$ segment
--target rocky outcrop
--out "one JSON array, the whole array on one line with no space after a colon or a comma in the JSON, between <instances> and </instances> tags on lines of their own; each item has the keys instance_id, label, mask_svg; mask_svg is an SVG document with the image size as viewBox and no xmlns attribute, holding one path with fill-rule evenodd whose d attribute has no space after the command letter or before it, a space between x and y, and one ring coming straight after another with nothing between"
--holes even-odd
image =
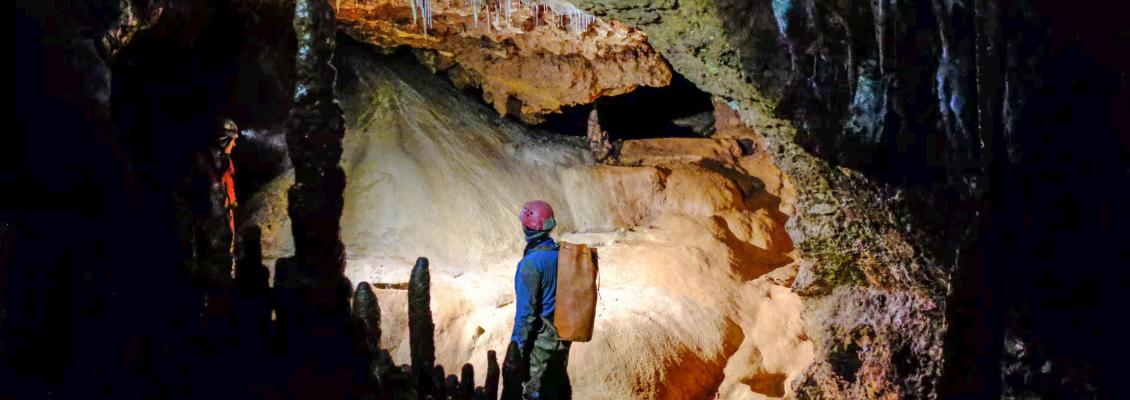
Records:
<instances>
[{"instance_id":1,"label":"rocky outcrop","mask_svg":"<svg viewBox=\"0 0 1130 400\"><path fill-rule=\"evenodd\" d=\"M707 160L715 160L721 162L736 162L742 154L738 141L733 139L668 138L663 139L649 139L627 140L622 143L619 152L619 162L624 165L657 165L675 163L689 163Z\"/></svg>"},{"instance_id":2,"label":"rocky outcrop","mask_svg":"<svg viewBox=\"0 0 1130 400\"><path fill-rule=\"evenodd\" d=\"M564 107L590 103L600 97L627 93L640 86L665 86L670 82L671 73L665 61L653 50L642 32L616 21L596 19L583 25L571 25L567 18L556 15L548 4L564 7L568 3L548 2L534 10L515 1L504 6L513 10L508 16L498 20L496 2L472 2L481 8L476 13L467 2L428 1L431 27L425 30L423 14L418 19L409 2L385 0L365 1L344 0L338 3L338 16L342 29L352 37L388 50L403 47L415 48L418 58L436 72L445 72L457 86L481 87L484 99L500 114L508 114L529 123L540 122L546 114L557 112Z\"/></svg>"},{"instance_id":3,"label":"rocky outcrop","mask_svg":"<svg viewBox=\"0 0 1130 400\"><path fill-rule=\"evenodd\" d=\"M802 258L792 289L805 297L806 334L815 344L817 361L791 383L798 397L934 397L942 372L942 343L946 325L943 313L950 267L939 258L937 241L921 239L921 226L907 223L902 192L887 189L861 173L828 162L839 158L820 155L856 149L841 140L830 150L802 146L804 135L821 135L825 126L837 126L840 120L826 113L813 116L808 108L795 106L799 99L834 103L839 97L798 96L797 91L855 89L853 82L832 84L807 80L811 71L832 75L846 70L795 54L808 48L792 43L789 34L806 28L800 22L795 29L785 24L798 13L810 11L793 2L680 1L676 2L620 2L585 0L578 4L594 13L630 23L647 32L654 47L670 61L673 68L704 90L719 96L736 115L765 139L752 145L784 173L795 191L795 209L787 229ZM849 52L860 45L823 41L822 45ZM831 119L819 127L810 124L822 118ZM856 76L856 63L845 72Z\"/></svg>"},{"instance_id":4,"label":"rocky outcrop","mask_svg":"<svg viewBox=\"0 0 1130 400\"><path fill-rule=\"evenodd\" d=\"M1036 314L1059 315L1046 306L1047 287L1033 282L1049 278L1066 282L1055 296L1089 313L1108 308L1076 295L1094 288L1116 291L1106 278L1114 251L1105 249L1081 262L1072 258L1086 239L1052 249L1043 246L1092 230L1110 232L1102 223L1111 217L1088 211L1121 201L1127 196L1096 189L1080 197L1079 180L1099 185L1126 171L1118 166L1127 148L1096 150L1093 143L1115 146L1110 126L1127 126L1124 116L1106 111L1126 92L1125 63L1109 56L1127 47L1114 19L1064 2L862 2L690 0L654 1L581 0L576 3L587 11L639 27L678 73L706 91L721 97L766 139L764 149L796 187L796 212L788 227L804 261L792 288L805 296L807 332L816 344L818 361L797 384L802 397L917 397L989 395L1032 392L1093 393L1097 372L1084 373L1098 358L1114 361L1096 346L1083 345L1067 317L1049 319ZM1032 196L1047 190L1078 202L1030 205ZM1043 353L1038 347L1058 348L1058 365ZM1066 265L1089 265L1085 274L1076 276ZM1041 384L1056 380L1072 384L1052 389ZM1031 248L1044 248L1055 257L1031 254ZM1010 290L1024 298L1010 299L998 294ZM1120 386L1118 377L1105 376L1106 384ZM1047 232L1030 230L1034 226L1052 227ZM1065 209L1074 217L1059 220ZM1086 131L1087 140L1072 136Z\"/></svg>"}]
</instances>

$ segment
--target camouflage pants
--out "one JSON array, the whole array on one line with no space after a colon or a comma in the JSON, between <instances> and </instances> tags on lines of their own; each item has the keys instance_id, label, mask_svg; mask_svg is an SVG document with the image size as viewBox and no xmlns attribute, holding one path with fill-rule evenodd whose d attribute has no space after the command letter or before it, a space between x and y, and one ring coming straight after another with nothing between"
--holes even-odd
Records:
<instances>
[{"instance_id":1,"label":"camouflage pants","mask_svg":"<svg viewBox=\"0 0 1130 400\"><path fill-rule=\"evenodd\" d=\"M567 374L568 357L571 343L548 338L539 337L535 342L534 346L529 356L529 378L523 385L523 399L572 399L571 386Z\"/></svg>"}]
</instances>

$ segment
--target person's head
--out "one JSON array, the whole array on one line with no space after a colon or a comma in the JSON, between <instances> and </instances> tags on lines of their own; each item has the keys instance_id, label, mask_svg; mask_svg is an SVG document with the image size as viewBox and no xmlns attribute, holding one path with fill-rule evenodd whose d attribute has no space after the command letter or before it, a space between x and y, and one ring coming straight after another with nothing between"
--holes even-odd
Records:
<instances>
[{"instance_id":1,"label":"person's head","mask_svg":"<svg viewBox=\"0 0 1130 400\"><path fill-rule=\"evenodd\" d=\"M522 225L527 241L538 240L543 240L547 237L549 232L556 226L553 209L548 203L538 200L525 202L519 214L519 219Z\"/></svg>"},{"instance_id":2,"label":"person's head","mask_svg":"<svg viewBox=\"0 0 1130 400\"><path fill-rule=\"evenodd\" d=\"M224 154L230 154L236 144L236 140L239 135L239 131L235 122L229 118L222 118L216 134L216 146L222 149Z\"/></svg>"}]
</instances>

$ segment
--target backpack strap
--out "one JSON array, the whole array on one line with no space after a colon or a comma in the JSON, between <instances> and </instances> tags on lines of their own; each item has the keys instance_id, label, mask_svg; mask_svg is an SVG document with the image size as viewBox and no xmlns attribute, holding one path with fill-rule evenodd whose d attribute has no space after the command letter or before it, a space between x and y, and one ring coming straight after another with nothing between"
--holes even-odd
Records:
<instances>
[{"instance_id":1,"label":"backpack strap","mask_svg":"<svg viewBox=\"0 0 1130 400\"><path fill-rule=\"evenodd\" d=\"M554 250L559 250L559 248L554 246L535 246L537 247L530 248L529 251L533 252L533 251Z\"/></svg>"}]
</instances>

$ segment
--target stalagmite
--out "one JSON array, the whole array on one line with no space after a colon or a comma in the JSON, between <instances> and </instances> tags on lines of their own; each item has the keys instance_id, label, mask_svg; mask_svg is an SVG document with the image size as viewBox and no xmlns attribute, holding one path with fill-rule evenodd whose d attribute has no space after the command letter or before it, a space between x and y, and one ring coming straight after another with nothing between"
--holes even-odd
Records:
<instances>
[{"instance_id":1,"label":"stalagmite","mask_svg":"<svg viewBox=\"0 0 1130 400\"><path fill-rule=\"evenodd\" d=\"M498 388L500 375L500 371L497 358L497 354L493 349L487 352L487 371L484 385L487 398L494 400L494 399L498 399Z\"/></svg>"},{"instance_id":2,"label":"stalagmite","mask_svg":"<svg viewBox=\"0 0 1130 400\"><path fill-rule=\"evenodd\" d=\"M236 262L235 283L240 292L244 294L265 295L269 288L269 271L263 264L261 244L261 229L256 226L251 226L244 229L239 248L239 256Z\"/></svg>"},{"instance_id":3,"label":"stalagmite","mask_svg":"<svg viewBox=\"0 0 1130 400\"><path fill-rule=\"evenodd\" d=\"M418 386L418 393L423 397L436 392L432 378L435 366L434 325L430 308L430 276L427 258L421 257L417 260L410 277L408 291L409 338L412 373Z\"/></svg>"},{"instance_id":4,"label":"stalagmite","mask_svg":"<svg viewBox=\"0 0 1130 400\"><path fill-rule=\"evenodd\" d=\"M379 350L379 346L382 333L380 325L381 321L381 313L378 301L368 282L360 282L354 292L352 309L353 315L361 320L364 323L366 344L371 352L375 352Z\"/></svg>"},{"instance_id":5,"label":"stalagmite","mask_svg":"<svg viewBox=\"0 0 1130 400\"><path fill-rule=\"evenodd\" d=\"M448 399L459 399L459 389L460 385L459 378L452 374L450 375L446 375L446 379L443 379L444 393L444 397Z\"/></svg>"},{"instance_id":6,"label":"stalagmite","mask_svg":"<svg viewBox=\"0 0 1130 400\"><path fill-rule=\"evenodd\" d=\"M270 320L270 272L263 264L260 240L261 234L259 227L252 225L244 230L240 243L239 249L240 253L236 263L235 279L236 291L238 295L238 317L247 319L248 327L254 329L260 333L265 333Z\"/></svg>"},{"instance_id":7,"label":"stalagmite","mask_svg":"<svg viewBox=\"0 0 1130 400\"><path fill-rule=\"evenodd\" d=\"M510 342L506 353L504 357L504 364L502 374L502 386L501 400L521 399L522 395L522 384L525 380L525 375L528 370L520 350L515 342Z\"/></svg>"},{"instance_id":8,"label":"stalagmite","mask_svg":"<svg viewBox=\"0 0 1130 400\"><path fill-rule=\"evenodd\" d=\"M469 363L463 365L459 381L459 385L453 396L455 399L470 400L473 398L475 385L474 378L474 367Z\"/></svg>"},{"instance_id":9,"label":"stalagmite","mask_svg":"<svg viewBox=\"0 0 1130 400\"><path fill-rule=\"evenodd\" d=\"M435 390L433 397L439 399L446 399L449 392L447 389L448 386L445 380L446 374L444 367L440 365L435 366L431 375L432 383Z\"/></svg>"},{"instance_id":10,"label":"stalagmite","mask_svg":"<svg viewBox=\"0 0 1130 400\"><path fill-rule=\"evenodd\" d=\"M297 264L294 257L287 257L276 260L273 287L273 297L274 309L282 340L285 336L289 331L289 325L293 324L296 306L298 302L297 295L298 277Z\"/></svg>"},{"instance_id":11,"label":"stalagmite","mask_svg":"<svg viewBox=\"0 0 1130 400\"><path fill-rule=\"evenodd\" d=\"M376 297L369 283L364 281L359 283L353 295L352 308L352 314L360 323L362 329L361 334L366 347L368 364L367 378L377 391L383 390L382 371L384 362L379 345L382 332L380 326L380 308Z\"/></svg>"},{"instance_id":12,"label":"stalagmite","mask_svg":"<svg viewBox=\"0 0 1130 400\"><path fill-rule=\"evenodd\" d=\"M608 132L604 131L601 126L599 121L598 112L595 105L589 115L587 122L587 143L592 154L595 160L602 163L609 162L613 153L614 147L610 141Z\"/></svg>"}]
</instances>

